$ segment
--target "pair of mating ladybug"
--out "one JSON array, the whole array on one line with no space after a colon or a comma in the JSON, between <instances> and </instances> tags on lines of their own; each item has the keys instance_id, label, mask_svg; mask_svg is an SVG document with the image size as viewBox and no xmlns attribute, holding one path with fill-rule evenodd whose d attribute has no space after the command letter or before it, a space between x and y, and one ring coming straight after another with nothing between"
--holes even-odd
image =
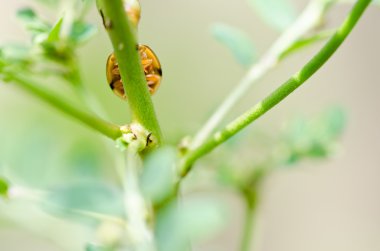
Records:
<instances>
[{"instance_id":1,"label":"pair of mating ladybug","mask_svg":"<svg viewBox=\"0 0 380 251\"><path fill-rule=\"evenodd\" d=\"M154 94L160 85L162 77L162 71L160 63L157 57L150 47L141 44L137 46L147 83L150 94ZM107 60L106 71L107 80L109 85L115 94L123 99L127 99L124 89L120 74L118 63L114 53L111 53ZM132 23L136 28L140 19L140 6L137 0L127 0L124 4L126 13L131 23Z\"/></svg>"}]
</instances>

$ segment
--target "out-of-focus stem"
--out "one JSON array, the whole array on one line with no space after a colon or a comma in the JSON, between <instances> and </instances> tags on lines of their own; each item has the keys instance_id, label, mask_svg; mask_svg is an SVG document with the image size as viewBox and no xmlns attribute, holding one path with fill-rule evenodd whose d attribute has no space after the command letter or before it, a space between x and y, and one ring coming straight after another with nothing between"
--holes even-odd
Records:
<instances>
[{"instance_id":1,"label":"out-of-focus stem","mask_svg":"<svg viewBox=\"0 0 380 251\"><path fill-rule=\"evenodd\" d=\"M40 88L39 85L31 80L19 75L12 74L7 77L22 89L27 92L31 94L48 103L59 110L76 119L106 136L114 140L120 137L122 134L119 126L108 122L98 117L86 112L79 109L58 95L48 90Z\"/></svg>"},{"instance_id":2,"label":"out-of-focus stem","mask_svg":"<svg viewBox=\"0 0 380 251\"><path fill-rule=\"evenodd\" d=\"M255 202L255 198L247 196L244 201L245 203L245 214L243 220L243 228L242 237L240 245L240 251L250 251L250 249L252 241L252 237L254 228L254 224L255 210L256 209Z\"/></svg>"},{"instance_id":3,"label":"out-of-focus stem","mask_svg":"<svg viewBox=\"0 0 380 251\"><path fill-rule=\"evenodd\" d=\"M195 148L190 150L183 158L180 168L180 173L181 177L186 176L191 169L194 162L201 157L205 155L240 131L251 123L259 118L279 103L299 87L325 64L348 36L372 0L358 0L342 24L335 33L313 58L301 68L301 70L296 73L289 79L274 91L261 101L243 114L234 120L221 130L210 137L202 144Z\"/></svg>"},{"instance_id":4,"label":"out-of-focus stem","mask_svg":"<svg viewBox=\"0 0 380 251\"><path fill-rule=\"evenodd\" d=\"M190 148L194 149L203 143L221 122L226 115L231 109L247 92L252 85L262 78L268 71L276 66L284 57L282 57L283 53L289 49L292 45L320 23L321 19L330 5L329 1L319 0L312 0L309 4L298 18L277 40L263 57L255 64L251 68L243 78L238 86L234 88L228 97L224 99L224 101L217 109L198 133L197 133L192 142Z\"/></svg>"}]
</instances>

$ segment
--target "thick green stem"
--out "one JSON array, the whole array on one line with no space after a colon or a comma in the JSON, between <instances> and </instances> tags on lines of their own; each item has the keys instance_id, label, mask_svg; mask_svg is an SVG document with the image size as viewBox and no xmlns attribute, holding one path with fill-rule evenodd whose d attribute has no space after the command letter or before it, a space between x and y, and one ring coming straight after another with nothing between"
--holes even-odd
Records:
<instances>
[{"instance_id":1,"label":"thick green stem","mask_svg":"<svg viewBox=\"0 0 380 251\"><path fill-rule=\"evenodd\" d=\"M158 121L156 117L152 101L147 87L147 83L144 74L137 49L137 41L134 27L130 23L126 15L122 0L97 0L97 5L100 13L103 19L103 23L112 43L117 60L118 60L119 68L125 92L126 92L127 100L132 111L134 120L139 123L156 137L158 142L161 142L161 133Z\"/></svg>"},{"instance_id":2,"label":"thick green stem","mask_svg":"<svg viewBox=\"0 0 380 251\"><path fill-rule=\"evenodd\" d=\"M371 0L358 0L346 19L336 32L323 47L300 71L295 74L286 82L256 105L230 123L223 129L212 136L204 143L196 148L189 151L182 160L181 169L181 176L183 177L187 175L191 168L193 163L198 159L211 151L223 142L227 140L267 112L284 99L301 85L308 79L319 69L324 65L344 41L364 12Z\"/></svg>"},{"instance_id":3,"label":"thick green stem","mask_svg":"<svg viewBox=\"0 0 380 251\"><path fill-rule=\"evenodd\" d=\"M12 81L25 91L31 94L48 103L63 112L72 117L73 117L106 136L114 140L121 136L121 132L119 126L110 123L105 121L100 118L86 112L78 109L70 103L52 92L38 87L38 84L32 81L21 76L12 74L11 76L8 76Z\"/></svg>"}]
</instances>

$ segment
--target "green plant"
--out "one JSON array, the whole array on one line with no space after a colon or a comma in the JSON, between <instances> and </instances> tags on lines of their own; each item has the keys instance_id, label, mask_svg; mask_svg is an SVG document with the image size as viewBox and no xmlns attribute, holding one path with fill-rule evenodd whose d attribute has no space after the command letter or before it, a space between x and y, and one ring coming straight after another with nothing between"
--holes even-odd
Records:
<instances>
[{"instance_id":1,"label":"green plant","mask_svg":"<svg viewBox=\"0 0 380 251\"><path fill-rule=\"evenodd\" d=\"M191 198L179 204L181 184L196 165L198 160L228 140L223 154L207 164L215 167L214 178L238 191L246 206L246 217L240 250L250 250L254 215L259 196L260 182L276 168L294 165L304 158L325 158L331 153L344 126L344 114L340 108L329 109L319 119L308 121L301 118L277 137L268 136L263 141L272 143L264 150L261 141L249 142L240 138L233 140L239 132L270 110L303 84L326 63L347 37L371 1L367 0L357 0L341 26L332 30L322 26L325 15L336 3L345 1L325 0L312 0L297 19L292 8L284 1L251 0L250 2L263 18L284 32L267 53L255 62L255 51L244 33L234 27L222 24L214 25L212 31L215 37L227 46L242 65L248 67L247 74L194 137L184 137L179 148L166 143L160 129L136 47L137 42L137 30L128 20L122 0L113 1L97 0L97 7L104 27L108 33L117 59L132 118L126 125L117 125L107 120L103 110L83 81L77 60L77 49L92 37L96 28L84 19L93 1L41 1L56 8L58 4L67 5L65 15L52 24L42 18L31 8L20 9L18 16L25 24L32 38L32 44L2 46L0 53L0 73L4 82L12 84L44 101L114 141L121 151L112 151L110 164L102 164L114 167L115 173L111 185L103 180L78 181L74 180L57 185L52 181L40 187L28 188L8 177L0 180L0 194L9 200L18 200L42 206L47 213L79 221L99 235L87 244L86 250L163 250L167 251L190 250L190 240L199 240L220 228L224 216L217 203ZM222 122L226 115L250 87L285 58L305 47L327 39L323 47L296 73L260 102L223 127ZM86 162L96 156L88 145L75 149L72 165L85 173L93 170L98 163ZM68 95L48 84L56 81L70 89ZM254 150L258 156L242 158L246 149ZM43 133L39 133L36 140L41 140ZM240 153L237 161L233 153ZM258 138L266 136L261 132ZM25 147L31 150L33 145Z\"/></svg>"}]
</instances>

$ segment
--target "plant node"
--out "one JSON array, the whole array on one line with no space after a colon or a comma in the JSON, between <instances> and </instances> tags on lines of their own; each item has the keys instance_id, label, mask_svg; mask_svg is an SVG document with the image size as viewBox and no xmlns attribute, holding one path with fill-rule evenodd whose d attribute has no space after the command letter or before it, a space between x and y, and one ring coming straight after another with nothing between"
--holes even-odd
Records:
<instances>
[{"instance_id":1,"label":"plant node","mask_svg":"<svg viewBox=\"0 0 380 251\"><path fill-rule=\"evenodd\" d=\"M125 148L130 148L137 152L141 152L156 145L157 145L157 140L152 133L145 129L141 124L137 123L133 123L131 124L125 125L120 127L120 131L122 132L122 136L121 137L117 139L117 147L121 149L123 151L127 149Z\"/></svg>"}]
</instances>

